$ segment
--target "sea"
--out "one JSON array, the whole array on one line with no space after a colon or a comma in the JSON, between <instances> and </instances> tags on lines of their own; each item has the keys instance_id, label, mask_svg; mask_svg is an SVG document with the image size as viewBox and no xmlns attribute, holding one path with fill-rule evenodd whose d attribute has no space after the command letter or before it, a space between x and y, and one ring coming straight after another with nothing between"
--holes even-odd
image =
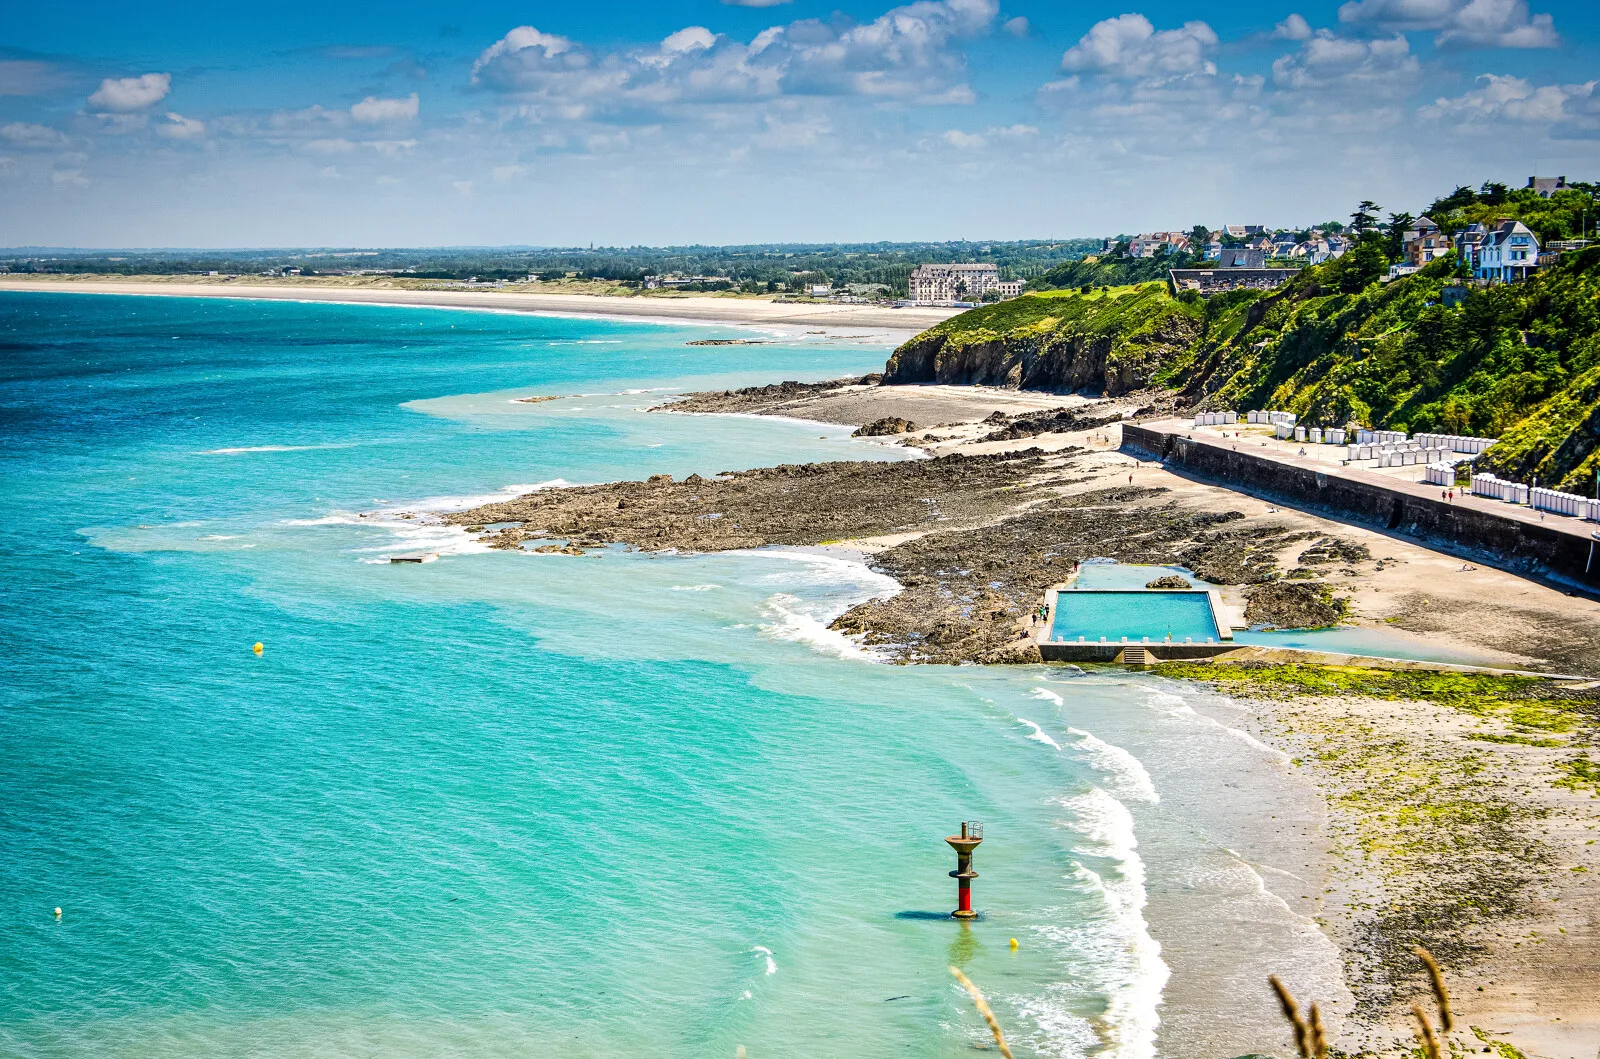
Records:
<instances>
[{"instance_id":1,"label":"sea","mask_svg":"<svg viewBox=\"0 0 1600 1059\"><path fill-rule=\"evenodd\" d=\"M646 412L670 394L880 370L895 338L427 308L0 292L0 1056L34 1057L734 1057L957 1057L989 1046L989 1031L948 969L958 966L986 993L1018 1056L1202 1059L1285 1045L1264 977L1277 971L1312 998L1339 994L1337 954L1293 901L1310 883L1293 868L1318 820L1287 759L1247 734L1241 708L1205 690L1138 674L1057 667L898 667L827 627L847 606L898 588L847 551L786 548L691 556L601 549L584 556L490 553L436 514L539 488L825 460L910 458L908 451L812 421ZM974 922L953 921L955 856L943 839L978 821ZM416 550L440 555L422 566L387 561ZM733 336L761 345L690 345Z\"/></svg>"}]
</instances>

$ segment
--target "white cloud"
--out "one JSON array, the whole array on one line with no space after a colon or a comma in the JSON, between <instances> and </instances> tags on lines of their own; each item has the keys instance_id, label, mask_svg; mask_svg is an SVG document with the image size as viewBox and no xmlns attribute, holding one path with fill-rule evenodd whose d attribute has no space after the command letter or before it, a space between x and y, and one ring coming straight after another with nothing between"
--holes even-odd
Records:
<instances>
[{"instance_id":1,"label":"white cloud","mask_svg":"<svg viewBox=\"0 0 1600 1059\"><path fill-rule=\"evenodd\" d=\"M528 171L524 166L517 164L494 166L491 172L492 178L495 182L508 182L525 176Z\"/></svg>"},{"instance_id":2,"label":"white cloud","mask_svg":"<svg viewBox=\"0 0 1600 1059\"><path fill-rule=\"evenodd\" d=\"M326 154L346 154L355 150L355 145L352 141L342 138L324 138L307 141L304 145L305 149L313 153Z\"/></svg>"},{"instance_id":3,"label":"white cloud","mask_svg":"<svg viewBox=\"0 0 1600 1059\"><path fill-rule=\"evenodd\" d=\"M1410 84L1420 75L1420 62L1410 53L1409 43L1403 34L1369 41L1338 37L1329 30L1319 30L1303 42L1299 55L1282 56L1272 66L1274 83L1284 89L1315 89L1342 85L1369 89Z\"/></svg>"},{"instance_id":4,"label":"white cloud","mask_svg":"<svg viewBox=\"0 0 1600 1059\"><path fill-rule=\"evenodd\" d=\"M87 99L90 106L101 110L117 112L130 112L144 109L160 101L170 92L171 75L167 73L150 73L137 77L115 79L107 78L102 81L98 90Z\"/></svg>"},{"instance_id":5,"label":"white cloud","mask_svg":"<svg viewBox=\"0 0 1600 1059\"><path fill-rule=\"evenodd\" d=\"M458 193L464 197L471 197L474 189L474 181L456 181L451 185Z\"/></svg>"},{"instance_id":6,"label":"white cloud","mask_svg":"<svg viewBox=\"0 0 1600 1059\"><path fill-rule=\"evenodd\" d=\"M1020 123L1002 127L992 127L986 131L991 135L1012 138L1019 138L1039 135L1040 130L1035 126Z\"/></svg>"},{"instance_id":7,"label":"white cloud","mask_svg":"<svg viewBox=\"0 0 1600 1059\"><path fill-rule=\"evenodd\" d=\"M1419 112L1426 118L1471 122L1499 121L1530 124L1554 124L1587 116L1588 104L1596 98L1596 80L1581 84L1534 86L1530 81L1513 76L1486 74L1477 79L1477 87L1455 98L1441 98Z\"/></svg>"},{"instance_id":8,"label":"white cloud","mask_svg":"<svg viewBox=\"0 0 1600 1059\"><path fill-rule=\"evenodd\" d=\"M413 120L417 117L419 110L419 99L417 93L413 93L407 98L383 98L368 96L350 108L351 115L356 121L370 124Z\"/></svg>"},{"instance_id":9,"label":"white cloud","mask_svg":"<svg viewBox=\"0 0 1600 1059\"><path fill-rule=\"evenodd\" d=\"M664 39L661 45L661 51L666 54L675 55L712 47L716 40L716 34L702 26L690 26L675 32Z\"/></svg>"},{"instance_id":10,"label":"white cloud","mask_svg":"<svg viewBox=\"0 0 1600 1059\"><path fill-rule=\"evenodd\" d=\"M0 138L25 147L53 147L65 144L68 138L59 131L44 125L20 122L12 122L0 127Z\"/></svg>"},{"instance_id":11,"label":"white cloud","mask_svg":"<svg viewBox=\"0 0 1600 1059\"><path fill-rule=\"evenodd\" d=\"M570 40L526 26L516 28L480 54L473 67L473 82L506 95L541 104L536 118L582 119L604 111L634 115L680 103L749 103L789 96L853 96L928 104L966 104L976 97L964 80L965 62L954 42L987 30L998 12L998 0L917 0L863 24L809 19L767 28L745 44L694 25L680 30L656 46L598 53Z\"/></svg>"},{"instance_id":12,"label":"white cloud","mask_svg":"<svg viewBox=\"0 0 1600 1059\"><path fill-rule=\"evenodd\" d=\"M1392 31L1436 31L1436 44L1443 46L1492 46L1518 48L1553 48L1560 43L1550 14L1530 15L1527 0L1350 0L1339 8L1339 21L1351 24L1369 24Z\"/></svg>"},{"instance_id":13,"label":"white cloud","mask_svg":"<svg viewBox=\"0 0 1600 1059\"><path fill-rule=\"evenodd\" d=\"M1028 36L1031 30L1031 24L1026 17L1019 16L1006 20L1002 25L1002 29L1008 34L1014 37L1023 38Z\"/></svg>"},{"instance_id":14,"label":"white cloud","mask_svg":"<svg viewBox=\"0 0 1600 1059\"><path fill-rule=\"evenodd\" d=\"M1276 26L1272 35L1276 39L1295 41L1304 41L1309 39L1312 35L1311 27L1304 17L1296 13L1292 13Z\"/></svg>"},{"instance_id":15,"label":"white cloud","mask_svg":"<svg viewBox=\"0 0 1600 1059\"><path fill-rule=\"evenodd\" d=\"M1207 56L1219 43L1216 33L1204 22L1190 21L1178 29L1157 31L1143 14L1125 14L1096 23L1062 58L1061 65L1064 71L1097 72L1124 78L1167 78L1216 73L1216 66Z\"/></svg>"},{"instance_id":16,"label":"white cloud","mask_svg":"<svg viewBox=\"0 0 1600 1059\"><path fill-rule=\"evenodd\" d=\"M954 129L946 131L943 135L945 142L956 148L965 150L970 149L977 149L986 146L986 139L981 135L969 133L959 130Z\"/></svg>"},{"instance_id":17,"label":"white cloud","mask_svg":"<svg viewBox=\"0 0 1600 1059\"><path fill-rule=\"evenodd\" d=\"M205 124L198 120L187 118L177 112L166 112L166 123L155 125L155 132L160 136L171 139L182 140L193 139L205 135Z\"/></svg>"},{"instance_id":18,"label":"white cloud","mask_svg":"<svg viewBox=\"0 0 1600 1059\"><path fill-rule=\"evenodd\" d=\"M77 188L88 187L90 182L84 175L81 169L68 169L66 170L56 170L52 172L52 184L58 187L70 187Z\"/></svg>"}]
</instances>

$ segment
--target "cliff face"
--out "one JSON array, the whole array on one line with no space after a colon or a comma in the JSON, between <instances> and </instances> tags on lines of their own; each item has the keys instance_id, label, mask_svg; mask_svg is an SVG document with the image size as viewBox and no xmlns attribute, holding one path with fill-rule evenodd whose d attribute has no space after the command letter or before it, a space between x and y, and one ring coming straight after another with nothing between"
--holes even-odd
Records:
<instances>
[{"instance_id":1,"label":"cliff face","mask_svg":"<svg viewBox=\"0 0 1600 1059\"><path fill-rule=\"evenodd\" d=\"M1190 306L1170 298L1155 285L1104 295L1057 294L1035 295L971 311L915 337L895 351L885 368L884 383L936 383L1047 390L1089 389L1117 395L1148 386L1178 359L1186 358L1202 333L1202 317Z\"/></svg>"}]
</instances>

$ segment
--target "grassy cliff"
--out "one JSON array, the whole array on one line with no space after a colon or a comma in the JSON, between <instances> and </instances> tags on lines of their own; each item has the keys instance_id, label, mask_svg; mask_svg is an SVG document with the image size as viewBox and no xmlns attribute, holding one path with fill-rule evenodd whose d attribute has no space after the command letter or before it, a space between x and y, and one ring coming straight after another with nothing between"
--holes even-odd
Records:
<instances>
[{"instance_id":1,"label":"grassy cliff","mask_svg":"<svg viewBox=\"0 0 1600 1059\"><path fill-rule=\"evenodd\" d=\"M1198 341L1203 331L1204 306L1171 298L1161 282L1086 294L1053 291L1037 293L968 311L929 330L896 350L885 369L885 383L930 382L991 385L1069 391L1085 387L1117 394L1147 386Z\"/></svg>"},{"instance_id":2,"label":"grassy cliff","mask_svg":"<svg viewBox=\"0 0 1600 1059\"><path fill-rule=\"evenodd\" d=\"M1525 284L1471 289L1460 306L1445 307L1440 289L1454 280L1454 262L1440 261L1417 274L1388 284L1351 282L1354 266L1341 261L1309 270L1284 289L1232 308L1232 334L1216 328L1195 348L1193 361L1164 379L1204 407L1285 408L1314 425L1362 424L1394 429L1497 436L1504 439L1479 463L1518 478L1575 487L1592 480L1600 455L1596 451L1600 387L1600 248L1569 255Z\"/></svg>"},{"instance_id":3,"label":"grassy cliff","mask_svg":"<svg viewBox=\"0 0 1600 1059\"><path fill-rule=\"evenodd\" d=\"M1090 293L1042 292L961 314L897 349L886 370L886 381L977 383L1044 389L1102 388L1113 394L1155 383L1179 391L1198 408L1279 408L1295 412L1311 425L1347 425L1494 436L1503 438L1478 464L1509 476L1589 493L1600 465L1600 247L1568 254L1524 284L1469 289L1460 305L1444 306L1441 288L1457 283L1455 262L1441 261L1414 275L1383 284L1388 259L1374 240L1333 262L1304 270L1279 291L1226 293L1204 301L1172 297L1157 283Z\"/></svg>"}]
</instances>

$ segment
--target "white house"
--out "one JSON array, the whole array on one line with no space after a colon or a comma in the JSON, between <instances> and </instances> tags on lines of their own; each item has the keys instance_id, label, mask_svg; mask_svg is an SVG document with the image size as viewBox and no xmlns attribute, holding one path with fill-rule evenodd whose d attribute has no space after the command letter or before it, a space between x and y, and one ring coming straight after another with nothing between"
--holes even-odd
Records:
<instances>
[{"instance_id":1,"label":"white house","mask_svg":"<svg viewBox=\"0 0 1600 1059\"><path fill-rule=\"evenodd\" d=\"M1503 219L1495 229L1487 233L1477 248L1475 274L1478 279L1493 282L1512 282L1525 279L1538 268L1539 243L1532 231L1519 221Z\"/></svg>"}]
</instances>

